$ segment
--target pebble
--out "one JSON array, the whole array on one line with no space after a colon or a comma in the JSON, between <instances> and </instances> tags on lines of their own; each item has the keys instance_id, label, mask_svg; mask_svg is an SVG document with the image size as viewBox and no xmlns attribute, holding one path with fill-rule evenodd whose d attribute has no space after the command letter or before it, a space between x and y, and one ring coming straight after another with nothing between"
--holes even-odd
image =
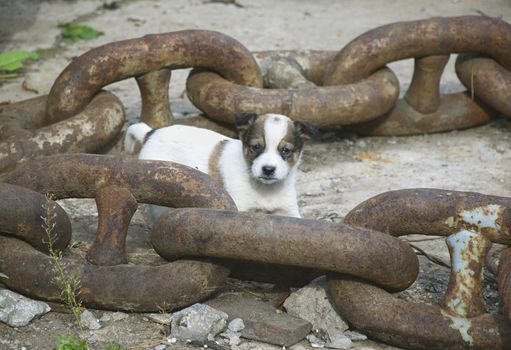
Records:
<instances>
[{"instance_id":1,"label":"pebble","mask_svg":"<svg viewBox=\"0 0 511 350\"><path fill-rule=\"evenodd\" d=\"M16 327L27 326L34 318L48 313L51 309L48 304L40 301L36 301L25 297L22 295L6 289L0 289L0 321L3 322L12 327Z\"/></svg>"}]
</instances>

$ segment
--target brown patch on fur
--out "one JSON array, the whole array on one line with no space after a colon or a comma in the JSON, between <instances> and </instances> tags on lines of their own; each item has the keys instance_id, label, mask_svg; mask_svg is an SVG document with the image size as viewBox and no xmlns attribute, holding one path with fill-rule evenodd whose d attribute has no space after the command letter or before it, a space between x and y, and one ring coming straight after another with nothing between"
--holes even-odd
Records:
<instances>
[{"instance_id":1,"label":"brown patch on fur","mask_svg":"<svg viewBox=\"0 0 511 350\"><path fill-rule=\"evenodd\" d=\"M223 140L216 144L210 157L208 164L208 174L218 183L223 186L223 180L222 175L220 169L219 162L222 152L225 147L228 140Z\"/></svg>"},{"instance_id":2,"label":"brown patch on fur","mask_svg":"<svg viewBox=\"0 0 511 350\"><path fill-rule=\"evenodd\" d=\"M286 134L280 142L278 148L280 153L284 148L288 148L291 152L285 157L281 152L281 156L292 166L298 161L303 147L303 139L292 120L288 120L288 125Z\"/></svg>"},{"instance_id":3,"label":"brown patch on fur","mask_svg":"<svg viewBox=\"0 0 511 350\"><path fill-rule=\"evenodd\" d=\"M133 147L133 152L130 154L134 155L138 155L140 152L142 148L143 145L144 144L138 141L135 141L134 148Z\"/></svg>"},{"instance_id":4,"label":"brown patch on fur","mask_svg":"<svg viewBox=\"0 0 511 350\"><path fill-rule=\"evenodd\" d=\"M245 131L240 137L243 144L243 153L246 160L249 164L263 152L265 148L265 139L264 126L265 122L268 117L267 115L261 115L251 123L248 126ZM256 144L261 146L260 150L253 149Z\"/></svg>"}]
</instances>

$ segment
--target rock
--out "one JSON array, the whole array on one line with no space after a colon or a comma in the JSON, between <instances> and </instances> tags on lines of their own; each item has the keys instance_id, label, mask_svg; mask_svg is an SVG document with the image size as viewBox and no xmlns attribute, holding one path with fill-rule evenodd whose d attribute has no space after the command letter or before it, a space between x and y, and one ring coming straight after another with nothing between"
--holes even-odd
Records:
<instances>
[{"instance_id":1,"label":"rock","mask_svg":"<svg viewBox=\"0 0 511 350\"><path fill-rule=\"evenodd\" d=\"M81 313L80 318L80 322L82 326L87 328L91 330L97 330L102 328L102 325L92 312L88 310L85 310Z\"/></svg>"},{"instance_id":2,"label":"rock","mask_svg":"<svg viewBox=\"0 0 511 350\"><path fill-rule=\"evenodd\" d=\"M331 334L338 332L343 332L349 328L345 321L343 320L331 304L326 292L326 279L324 275L312 281L309 285L308 285L292 293L286 300L283 305L286 310L289 314L303 319L311 323L314 329L321 329Z\"/></svg>"},{"instance_id":3,"label":"rock","mask_svg":"<svg viewBox=\"0 0 511 350\"><path fill-rule=\"evenodd\" d=\"M243 320L239 318L235 318L228 324L227 331L223 333L221 333L221 336L228 339L229 341L229 345L232 347L230 348L238 346L241 342L241 333L240 333L245 327Z\"/></svg>"},{"instance_id":4,"label":"rock","mask_svg":"<svg viewBox=\"0 0 511 350\"><path fill-rule=\"evenodd\" d=\"M313 334L310 334L306 337L309 342L313 348L321 348L325 347L326 343L326 341L317 337Z\"/></svg>"},{"instance_id":5,"label":"rock","mask_svg":"<svg viewBox=\"0 0 511 350\"><path fill-rule=\"evenodd\" d=\"M194 341L202 343L213 340L215 336L221 332L226 328L228 316L227 314L204 304L195 304L187 308L173 314L171 318L171 334L172 336L185 341Z\"/></svg>"},{"instance_id":6,"label":"rock","mask_svg":"<svg viewBox=\"0 0 511 350\"><path fill-rule=\"evenodd\" d=\"M354 331L350 330L344 332L344 335L351 339L353 341L361 341L366 340L368 339L366 335L363 334L353 330Z\"/></svg>"},{"instance_id":7,"label":"rock","mask_svg":"<svg viewBox=\"0 0 511 350\"><path fill-rule=\"evenodd\" d=\"M166 349L166 345L165 344L161 344L156 346L155 345L154 350L164 350Z\"/></svg>"},{"instance_id":8,"label":"rock","mask_svg":"<svg viewBox=\"0 0 511 350\"><path fill-rule=\"evenodd\" d=\"M305 338L312 328L310 323L298 318L291 316L276 309L272 305L253 298L255 297L232 294L228 294L215 299L209 300L207 304L225 312L229 315L229 320L233 320L240 317L243 320L245 328L240 331L243 338L251 339L286 347L296 343Z\"/></svg>"},{"instance_id":9,"label":"rock","mask_svg":"<svg viewBox=\"0 0 511 350\"><path fill-rule=\"evenodd\" d=\"M233 332L238 332L242 331L245 327L244 322L241 318L234 318L228 325L228 330L232 331Z\"/></svg>"},{"instance_id":10,"label":"rock","mask_svg":"<svg viewBox=\"0 0 511 350\"><path fill-rule=\"evenodd\" d=\"M50 306L43 302L32 300L12 291L5 289L0 289L0 320L12 327L19 327L28 325L31 320L36 317L45 314L51 310Z\"/></svg>"},{"instance_id":11,"label":"rock","mask_svg":"<svg viewBox=\"0 0 511 350\"><path fill-rule=\"evenodd\" d=\"M334 334L333 335L329 334L329 341L326 342L326 346L330 348L339 349L348 349L352 347L353 343L351 339L342 333L339 332Z\"/></svg>"},{"instance_id":12,"label":"rock","mask_svg":"<svg viewBox=\"0 0 511 350\"><path fill-rule=\"evenodd\" d=\"M172 314L168 313L153 313L151 314L147 314L145 315L149 318L148 319L156 323L164 325L169 325L171 324Z\"/></svg>"},{"instance_id":13,"label":"rock","mask_svg":"<svg viewBox=\"0 0 511 350\"><path fill-rule=\"evenodd\" d=\"M104 313L100 319L98 320L101 322L115 322L129 317L129 315L125 313L121 312L112 312L114 313L107 312L109 313Z\"/></svg>"}]
</instances>

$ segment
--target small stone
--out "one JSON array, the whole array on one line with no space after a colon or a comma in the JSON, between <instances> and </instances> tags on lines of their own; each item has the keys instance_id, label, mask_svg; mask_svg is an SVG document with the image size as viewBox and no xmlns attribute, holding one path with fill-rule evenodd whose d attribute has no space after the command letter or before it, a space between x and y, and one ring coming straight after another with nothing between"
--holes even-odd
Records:
<instances>
[{"instance_id":1,"label":"small stone","mask_svg":"<svg viewBox=\"0 0 511 350\"><path fill-rule=\"evenodd\" d=\"M177 342L177 338L173 337L166 340L169 342L167 343L174 344Z\"/></svg>"},{"instance_id":2,"label":"small stone","mask_svg":"<svg viewBox=\"0 0 511 350\"><path fill-rule=\"evenodd\" d=\"M165 344L161 344L156 346L155 345L154 350L164 350L166 349L166 345Z\"/></svg>"},{"instance_id":3,"label":"small stone","mask_svg":"<svg viewBox=\"0 0 511 350\"><path fill-rule=\"evenodd\" d=\"M81 313L80 318L80 322L82 326L87 328L91 330L98 330L102 328L102 325L92 312L88 310L85 310Z\"/></svg>"},{"instance_id":4,"label":"small stone","mask_svg":"<svg viewBox=\"0 0 511 350\"><path fill-rule=\"evenodd\" d=\"M324 348L326 344L326 343L324 340L320 339L313 334L309 334L306 338L310 343L313 348Z\"/></svg>"},{"instance_id":5,"label":"small stone","mask_svg":"<svg viewBox=\"0 0 511 350\"><path fill-rule=\"evenodd\" d=\"M105 312L99 320L101 322L115 322L129 317L129 315L125 313L121 312L112 312L114 313L109 312Z\"/></svg>"},{"instance_id":6,"label":"small stone","mask_svg":"<svg viewBox=\"0 0 511 350\"><path fill-rule=\"evenodd\" d=\"M283 305L286 310L289 314L303 319L311 323L314 329L320 329L332 334L345 331L349 328L345 321L343 320L333 307L326 292L326 279L324 275L312 281L309 285L308 285L292 293L286 300Z\"/></svg>"},{"instance_id":7,"label":"small stone","mask_svg":"<svg viewBox=\"0 0 511 350\"><path fill-rule=\"evenodd\" d=\"M286 313L277 313L275 308L268 303L258 300L253 297L233 294L228 294L208 301L207 303L212 306L227 313L230 320L241 318L244 323L244 327L241 331L241 336L245 338L282 346L289 346L294 344L305 338L311 329L311 324L299 318L291 316ZM225 336L230 339L228 334Z\"/></svg>"},{"instance_id":8,"label":"small stone","mask_svg":"<svg viewBox=\"0 0 511 350\"><path fill-rule=\"evenodd\" d=\"M5 289L0 289L0 320L12 327L19 327L28 325L31 320L38 316L45 314L51 310L48 304L38 301L32 300L12 291Z\"/></svg>"},{"instance_id":9,"label":"small stone","mask_svg":"<svg viewBox=\"0 0 511 350\"><path fill-rule=\"evenodd\" d=\"M362 341L367 340L367 336L359 332L352 330L347 330L349 331L345 331L344 334L345 335L353 341Z\"/></svg>"},{"instance_id":10,"label":"small stone","mask_svg":"<svg viewBox=\"0 0 511 350\"><path fill-rule=\"evenodd\" d=\"M229 330L233 332L239 332L245 328L245 326L243 320L240 318L234 318L228 325L228 330Z\"/></svg>"},{"instance_id":11,"label":"small stone","mask_svg":"<svg viewBox=\"0 0 511 350\"><path fill-rule=\"evenodd\" d=\"M350 338L349 338L345 335L344 334L339 332L334 334L329 334L329 340L326 344L326 346L330 348L341 349L347 349L351 348L353 344Z\"/></svg>"},{"instance_id":12,"label":"small stone","mask_svg":"<svg viewBox=\"0 0 511 350\"><path fill-rule=\"evenodd\" d=\"M171 335L179 339L187 341L195 341L204 343L208 341L208 337L213 337L213 338L225 329L227 324L228 315L205 304L195 304L174 314L171 316Z\"/></svg>"},{"instance_id":13,"label":"small stone","mask_svg":"<svg viewBox=\"0 0 511 350\"><path fill-rule=\"evenodd\" d=\"M168 313L154 313L150 314L146 314L147 318L152 321L159 324L166 325L170 325L171 323L172 314Z\"/></svg>"}]
</instances>

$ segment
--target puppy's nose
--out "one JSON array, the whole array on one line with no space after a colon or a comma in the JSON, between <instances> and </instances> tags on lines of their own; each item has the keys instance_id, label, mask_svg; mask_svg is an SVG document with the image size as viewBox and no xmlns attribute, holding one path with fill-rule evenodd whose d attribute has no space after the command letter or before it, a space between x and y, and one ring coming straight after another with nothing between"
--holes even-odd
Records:
<instances>
[{"instance_id":1,"label":"puppy's nose","mask_svg":"<svg viewBox=\"0 0 511 350\"><path fill-rule=\"evenodd\" d=\"M274 166L266 165L262 167L263 174L267 176L270 176L274 174L276 167Z\"/></svg>"}]
</instances>

